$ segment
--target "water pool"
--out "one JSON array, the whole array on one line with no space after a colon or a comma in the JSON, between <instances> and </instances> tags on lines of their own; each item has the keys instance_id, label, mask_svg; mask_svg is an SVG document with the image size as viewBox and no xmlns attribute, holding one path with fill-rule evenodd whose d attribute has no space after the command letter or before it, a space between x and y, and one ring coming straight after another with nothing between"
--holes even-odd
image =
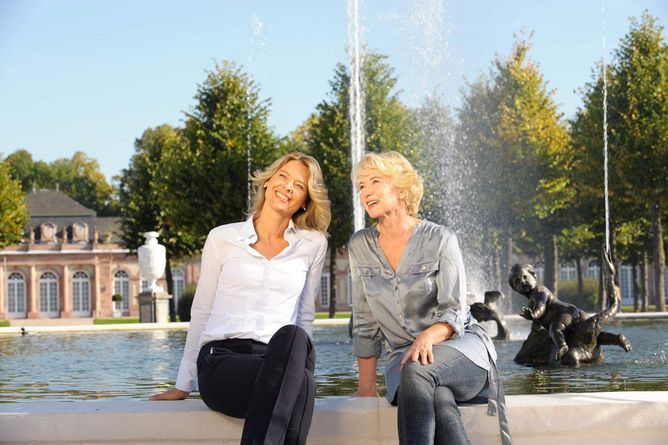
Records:
<instances>
[{"instance_id":1,"label":"water pool","mask_svg":"<svg viewBox=\"0 0 668 445\"><path fill-rule=\"evenodd\" d=\"M66 401L100 399L118 400L144 399L159 390L173 385L185 340L186 331L150 331L132 332L113 332L62 333L54 334L32 334L24 336L0 336L0 403L39 401ZM528 322L516 327L510 326L516 340L496 343L501 374L507 394L524 394L574 392L668 390L668 322L629 322L608 326L610 332L622 332L633 342L633 351L626 353L615 347L605 347L606 360L603 365L577 368L533 368L515 365L512 360L528 330ZM350 394L356 387L356 363L351 352L351 343L345 327L317 327L314 332L317 354L316 377L318 397L323 397Z\"/></svg>"}]
</instances>

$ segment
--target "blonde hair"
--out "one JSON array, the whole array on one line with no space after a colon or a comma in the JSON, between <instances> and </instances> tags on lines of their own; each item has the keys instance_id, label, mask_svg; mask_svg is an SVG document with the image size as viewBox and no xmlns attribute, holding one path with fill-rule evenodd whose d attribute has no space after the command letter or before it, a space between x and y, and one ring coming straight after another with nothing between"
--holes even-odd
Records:
<instances>
[{"instance_id":1,"label":"blonde hair","mask_svg":"<svg viewBox=\"0 0 668 445\"><path fill-rule=\"evenodd\" d=\"M406 205L407 212L411 216L416 216L418 212L420 203L424 192L423 182L421 177L408 160L402 155L395 151L386 151L379 153L366 153L354 168L351 174L351 178L356 188L359 189L360 176L369 172L369 170L375 170L388 177L392 186L403 192L403 199Z\"/></svg>"},{"instance_id":2,"label":"blonde hair","mask_svg":"<svg viewBox=\"0 0 668 445\"><path fill-rule=\"evenodd\" d=\"M286 164L291 161L298 161L308 168L309 172L307 187L308 196L306 202L306 211L300 208L292 217L295 225L301 229L314 230L326 232L331 219L330 201L324 183L322 172L317 160L311 156L297 152L292 152L281 157L264 170L255 172L252 178L253 196L250 210L251 214L259 215L265 201L265 183L272 177Z\"/></svg>"}]
</instances>

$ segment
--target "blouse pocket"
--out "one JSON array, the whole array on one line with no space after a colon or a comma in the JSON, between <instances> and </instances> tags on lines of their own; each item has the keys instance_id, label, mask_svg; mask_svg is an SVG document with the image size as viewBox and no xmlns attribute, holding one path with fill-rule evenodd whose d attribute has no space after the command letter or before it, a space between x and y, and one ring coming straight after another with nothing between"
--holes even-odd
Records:
<instances>
[{"instance_id":1,"label":"blouse pocket","mask_svg":"<svg viewBox=\"0 0 668 445\"><path fill-rule=\"evenodd\" d=\"M363 286L364 292L367 298L373 298L380 295L382 286L381 268L378 266L370 266L358 265L357 268L358 274Z\"/></svg>"},{"instance_id":2,"label":"blouse pocket","mask_svg":"<svg viewBox=\"0 0 668 445\"><path fill-rule=\"evenodd\" d=\"M407 271L411 276L411 280L414 284L411 288L411 290L415 290L417 295L413 296L421 301L428 300L434 297L437 289L436 282L436 276L439 269L439 260L431 260L412 264Z\"/></svg>"}]
</instances>

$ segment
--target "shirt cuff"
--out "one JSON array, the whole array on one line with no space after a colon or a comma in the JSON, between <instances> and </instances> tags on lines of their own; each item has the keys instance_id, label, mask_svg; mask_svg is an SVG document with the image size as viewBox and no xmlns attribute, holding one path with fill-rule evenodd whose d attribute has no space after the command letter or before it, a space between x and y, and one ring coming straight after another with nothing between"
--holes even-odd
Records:
<instances>
[{"instance_id":1,"label":"shirt cuff","mask_svg":"<svg viewBox=\"0 0 668 445\"><path fill-rule=\"evenodd\" d=\"M197 372L197 365L193 361L182 359L176 381L175 387L180 390L188 392L191 392L198 389Z\"/></svg>"},{"instance_id":2,"label":"shirt cuff","mask_svg":"<svg viewBox=\"0 0 668 445\"><path fill-rule=\"evenodd\" d=\"M376 347L377 339L372 338L358 337L354 336L353 339L353 348L355 356L364 358L373 357L377 357L377 352L378 352Z\"/></svg>"},{"instance_id":3,"label":"shirt cuff","mask_svg":"<svg viewBox=\"0 0 668 445\"><path fill-rule=\"evenodd\" d=\"M437 317L437 322L441 322L448 323L453 329L453 333L450 338L456 338L461 336L464 334L465 326L467 319L465 312L461 310L446 309L444 313Z\"/></svg>"}]
</instances>

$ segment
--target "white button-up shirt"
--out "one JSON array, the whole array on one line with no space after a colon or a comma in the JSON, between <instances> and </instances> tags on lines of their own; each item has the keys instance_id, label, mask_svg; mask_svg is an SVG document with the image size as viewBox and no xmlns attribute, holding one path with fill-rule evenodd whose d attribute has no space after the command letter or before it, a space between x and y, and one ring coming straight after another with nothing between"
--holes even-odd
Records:
<instances>
[{"instance_id":1,"label":"white button-up shirt","mask_svg":"<svg viewBox=\"0 0 668 445\"><path fill-rule=\"evenodd\" d=\"M219 226L210 231L202 251L200 276L191 311L191 320L175 387L186 392L197 389L197 372L196 363L200 348L210 341L231 338L245 338L267 343L275 332L284 325L295 324L303 328L310 334L315 314L315 299L320 289L321 275L327 249L327 241L324 233L297 228L291 220L284 234L288 246L270 261L250 246L258 240L251 216L247 221Z\"/></svg>"}]
</instances>

